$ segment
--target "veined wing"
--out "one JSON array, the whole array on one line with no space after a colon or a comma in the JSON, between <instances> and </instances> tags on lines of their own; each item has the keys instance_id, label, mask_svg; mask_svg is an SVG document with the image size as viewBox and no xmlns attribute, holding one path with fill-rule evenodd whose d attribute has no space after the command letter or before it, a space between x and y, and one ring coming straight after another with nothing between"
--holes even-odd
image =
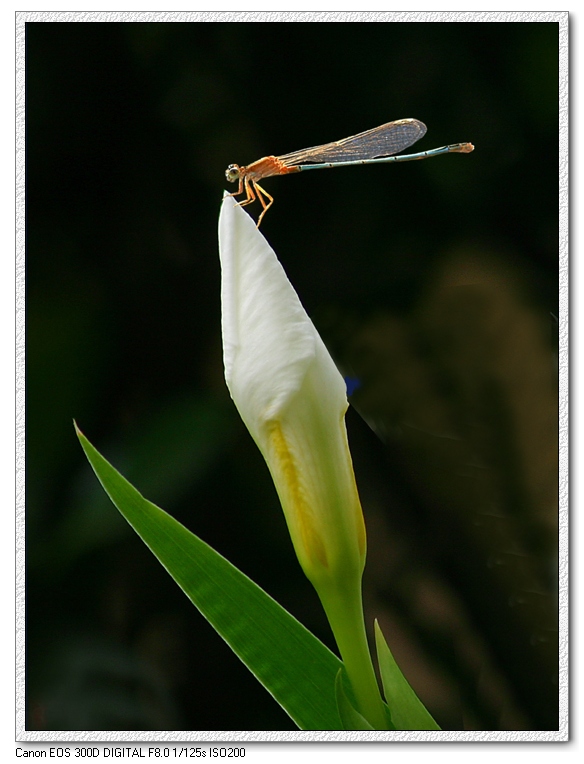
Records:
<instances>
[{"instance_id":1,"label":"veined wing","mask_svg":"<svg viewBox=\"0 0 584 764\"><path fill-rule=\"evenodd\" d=\"M393 155L412 145L425 135L427 128L423 123L415 119L403 119L388 123L350 137L341 140L276 157L286 166L292 166L330 162L353 161Z\"/></svg>"}]
</instances>

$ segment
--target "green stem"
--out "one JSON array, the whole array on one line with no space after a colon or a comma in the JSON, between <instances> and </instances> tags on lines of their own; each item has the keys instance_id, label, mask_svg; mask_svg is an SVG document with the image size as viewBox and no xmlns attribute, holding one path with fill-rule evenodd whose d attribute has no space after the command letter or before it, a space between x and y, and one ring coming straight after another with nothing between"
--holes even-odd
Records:
<instances>
[{"instance_id":1,"label":"green stem","mask_svg":"<svg viewBox=\"0 0 584 764\"><path fill-rule=\"evenodd\" d=\"M387 721L383 704L369 649L364 622L360 582L351 591L346 588L341 592L335 591L318 591L338 646L345 669L354 692L358 710L376 730L387 730Z\"/></svg>"}]
</instances>

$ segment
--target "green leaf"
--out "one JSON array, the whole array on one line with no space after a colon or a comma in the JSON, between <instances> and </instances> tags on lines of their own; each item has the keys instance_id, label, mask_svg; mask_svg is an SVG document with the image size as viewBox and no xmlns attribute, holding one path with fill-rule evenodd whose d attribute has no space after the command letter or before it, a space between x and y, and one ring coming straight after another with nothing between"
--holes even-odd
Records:
<instances>
[{"instance_id":1,"label":"green leaf","mask_svg":"<svg viewBox=\"0 0 584 764\"><path fill-rule=\"evenodd\" d=\"M339 714L344 726L344 730L375 730L365 718L355 709L353 692L344 667L342 667L337 674L335 682L335 689ZM392 721L390 710L386 703L383 703L386 719L386 723L382 730L397 730Z\"/></svg>"},{"instance_id":2,"label":"green leaf","mask_svg":"<svg viewBox=\"0 0 584 764\"><path fill-rule=\"evenodd\" d=\"M392 722L397 730L413 730L424 731L441 729L436 723L407 681L398 666L386 642L380 627L376 619L375 624L375 636L379 666L385 697L391 713Z\"/></svg>"},{"instance_id":3,"label":"green leaf","mask_svg":"<svg viewBox=\"0 0 584 764\"><path fill-rule=\"evenodd\" d=\"M344 730L374 730L367 720L353 707L346 694L343 685L343 670L339 669L335 682L335 687L338 711L342 722Z\"/></svg>"},{"instance_id":4,"label":"green leaf","mask_svg":"<svg viewBox=\"0 0 584 764\"><path fill-rule=\"evenodd\" d=\"M336 656L265 592L224 558L160 508L148 501L103 458L76 426L77 434L88 459L102 485L115 505L203 615L302 730L343 730L336 705L335 678L342 664Z\"/></svg>"}]
</instances>

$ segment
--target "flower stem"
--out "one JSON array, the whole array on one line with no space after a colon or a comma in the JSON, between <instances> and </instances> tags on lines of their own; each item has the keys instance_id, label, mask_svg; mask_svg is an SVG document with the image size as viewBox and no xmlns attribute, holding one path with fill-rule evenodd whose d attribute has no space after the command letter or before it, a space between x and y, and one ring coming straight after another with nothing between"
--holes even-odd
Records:
<instances>
[{"instance_id":1,"label":"flower stem","mask_svg":"<svg viewBox=\"0 0 584 764\"><path fill-rule=\"evenodd\" d=\"M360 582L354 587L344 588L342 592L319 592L321 600L338 646L345 669L355 696L358 710L376 730L387 730L387 720L369 649L364 622Z\"/></svg>"}]
</instances>

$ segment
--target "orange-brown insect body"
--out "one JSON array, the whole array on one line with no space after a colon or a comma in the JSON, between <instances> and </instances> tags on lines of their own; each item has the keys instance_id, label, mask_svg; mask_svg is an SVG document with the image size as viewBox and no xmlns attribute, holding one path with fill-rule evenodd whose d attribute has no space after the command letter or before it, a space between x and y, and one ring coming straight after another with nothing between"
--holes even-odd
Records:
<instances>
[{"instance_id":1,"label":"orange-brown insect body","mask_svg":"<svg viewBox=\"0 0 584 764\"><path fill-rule=\"evenodd\" d=\"M257 181L266 177L298 172L302 169L298 166L287 166L275 156L267 156L247 166L230 165L226 172L227 181L239 183L238 191L230 196L239 196L245 189L246 197L239 205L244 206L253 202L257 197L263 208L262 212L258 220L257 226L258 228L265 214L273 202L273 198Z\"/></svg>"},{"instance_id":2,"label":"orange-brown insect body","mask_svg":"<svg viewBox=\"0 0 584 764\"><path fill-rule=\"evenodd\" d=\"M274 156L268 156L258 160L247 166L239 168L241 175L255 181L272 176L286 174L300 171L300 167L296 166L288 167L280 160Z\"/></svg>"}]
</instances>

